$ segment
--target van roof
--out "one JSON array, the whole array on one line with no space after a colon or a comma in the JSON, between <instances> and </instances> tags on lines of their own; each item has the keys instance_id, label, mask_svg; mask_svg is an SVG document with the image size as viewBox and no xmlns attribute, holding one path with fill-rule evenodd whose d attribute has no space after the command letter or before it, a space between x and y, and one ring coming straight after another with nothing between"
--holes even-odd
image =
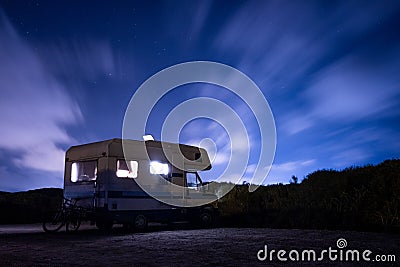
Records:
<instances>
[{"instance_id":1,"label":"van roof","mask_svg":"<svg viewBox=\"0 0 400 267\"><path fill-rule=\"evenodd\" d=\"M127 144L129 149L126 152L130 155L134 155L134 159L148 159L148 151L153 157L159 155L158 149L165 148L171 148L172 151L177 150L176 145L179 145L180 152L189 160L196 160L196 155L204 155L202 163L198 162L198 164L205 165L206 169L210 169L211 165L209 160L207 151L205 149L188 145L157 141L142 141L116 138L112 139L96 142L73 146L70 147L66 152L66 161L87 160L110 156L111 157L116 157L125 158L123 144Z\"/></svg>"},{"instance_id":2,"label":"van roof","mask_svg":"<svg viewBox=\"0 0 400 267\"><path fill-rule=\"evenodd\" d=\"M128 139L115 138L111 139L100 141L89 143L78 145L72 146L66 151L74 150L75 148L89 146L105 146L109 145L113 143L122 144L122 142L127 142L133 144L139 144L146 143L147 148L148 147L162 147L162 144L167 145L175 145L178 143L165 142L152 140L146 141L133 140L129 139ZM188 149L192 148L195 149L199 149L198 147L184 144L177 144L182 148Z\"/></svg>"}]
</instances>

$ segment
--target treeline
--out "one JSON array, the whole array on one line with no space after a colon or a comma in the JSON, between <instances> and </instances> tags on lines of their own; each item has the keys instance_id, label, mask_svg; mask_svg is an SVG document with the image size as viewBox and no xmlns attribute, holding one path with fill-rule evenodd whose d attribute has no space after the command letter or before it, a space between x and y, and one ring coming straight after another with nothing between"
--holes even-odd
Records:
<instances>
[{"instance_id":1,"label":"treeline","mask_svg":"<svg viewBox=\"0 0 400 267\"><path fill-rule=\"evenodd\" d=\"M247 185L237 185L219 201L220 223L224 226L248 227L297 228L330 229L366 230L383 231L400 231L400 159L394 160L387 160L376 166L352 167L340 171L332 170L319 170L309 174L300 184L294 179L292 184L260 186L255 192L249 194ZM0 224L11 223L26 223L41 222L43 215L59 207L62 197L62 189L48 188L16 193L10 193L0 192Z\"/></svg>"},{"instance_id":2,"label":"treeline","mask_svg":"<svg viewBox=\"0 0 400 267\"><path fill-rule=\"evenodd\" d=\"M62 202L62 197L63 193L62 189L56 188L43 188L45 189L29 190L31 191L12 193L4 192L0 192L0 224L32 223L42 222L44 216L51 212L55 212Z\"/></svg>"},{"instance_id":3,"label":"treeline","mask_svg":"<svg viewBox=\"0 0 400 267\"><path fill-rule=\"evenodd\" d=\"M362 167L351 167L341 171L331 170L319 170L308 175L300 184L272 185L260 187L253 193L248 193L248 187L244 185L236 187L220 200L221 222L227 226L294 228L367 230L379 230L400 231L400 160L394 160L387 160L376 166L370 165Z\"/></svg>"}]
</instances>

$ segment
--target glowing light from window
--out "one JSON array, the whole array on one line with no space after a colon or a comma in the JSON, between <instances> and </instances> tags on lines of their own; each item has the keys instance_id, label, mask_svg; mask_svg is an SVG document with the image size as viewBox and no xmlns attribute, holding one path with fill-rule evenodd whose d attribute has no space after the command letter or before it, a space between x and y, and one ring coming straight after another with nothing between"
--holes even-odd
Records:
<instances>
[{"instance_id":1,"label":"glowing light from window","mask_svg":"<svg viewBox=\"0 0 400 267\"><path fill-rule=\"evenodd\" d=\"M71 182L77 182L78 180L78 165L75 161L73 164L72 162L71 173Z\"/></svg>"},{"instance_id":2,"label":"glowing light from window","mask_svg":"<svg viewBox=\"0 0 400 267\"><path fill-rule=\"evenodd\" d=\"M71 182L85 182L92 181L96 180L97 174L97 161L85 161L81 162L76 162L72 163L71 168Z\"/></svg>"},{"instance_id":3,"label":"glowing light from window","mask_svg":"<svg viewBox=\"0 0 400 267\"><path fill-rule=\"evenodd\" d=\"M138 167L138 162L136 161L132 161L118 160L117 163L117 169L116 173L117 177L124 177L131 178L135 178L137 177ZM129 163L129 167L128 165Z\"/></svg>"},{"instance_id":4,"label":"glowing light from window","mask_svg":"<svg viewBox=\"0 0 400 267\"><path fill-rule=\"evenodd\" d=\"M167 175L169 172L169 168L168 164L164 164L159 162L154 161L150 163L150 173L153 174L160 174Z\"/></svg>"}]
</instances>

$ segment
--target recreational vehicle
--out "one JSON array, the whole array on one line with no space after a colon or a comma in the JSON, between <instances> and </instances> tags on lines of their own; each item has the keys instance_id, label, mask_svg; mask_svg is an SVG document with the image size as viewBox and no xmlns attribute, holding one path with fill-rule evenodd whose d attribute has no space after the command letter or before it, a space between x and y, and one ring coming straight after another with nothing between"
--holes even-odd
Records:
<instances>
[{"instance_id":1,"label":"recreational vehicle","mask_svg":"<svg viewBox=\"0 0 400 267\"><path fill-rule=\"evenodd\" d=\"M64 181L64 198L76 200L79 204L93 211L93 220L99 228L111 228L113 224L122 224L142 229L146 227L148 222L165 222L190 221L199 223L204 226L208 226L213 223L217 210L217 196L208 190L208 186L200 178L198 171L211 169L211 164L207 152L202 148L186 145L155 141L140 141L120 139L113 139L104 141L71 147L66 151Z\"/></svg>"}]
</instances>

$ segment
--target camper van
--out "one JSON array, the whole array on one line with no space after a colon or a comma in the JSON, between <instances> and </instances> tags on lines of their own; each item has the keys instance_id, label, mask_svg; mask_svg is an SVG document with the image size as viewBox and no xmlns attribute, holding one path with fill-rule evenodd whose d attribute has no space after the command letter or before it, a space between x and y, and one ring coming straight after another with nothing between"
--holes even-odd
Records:
<instances>
[{"instance_id":1,"label":"camper van","mask_svg":"<svg viewBox=\"0 0 400 267\"><path fill-rule=\"evenodd\" d=\"M66 152L64 180L64 198L76 200L79 205L93 211L92 220L101 229L109 229L114 224L121 224L141 229L146 229L148 222L169 223L173 222L188 221L206 226L210 226L214 221L217 211L217 196L208 190L208 185L202 181L199 172L211 169L211 164L206 150L202 148L186 145L149 140L150 141L140 141L120 139L113 139L104 141L70 147Z\"/></svg>"}]
</instances>

